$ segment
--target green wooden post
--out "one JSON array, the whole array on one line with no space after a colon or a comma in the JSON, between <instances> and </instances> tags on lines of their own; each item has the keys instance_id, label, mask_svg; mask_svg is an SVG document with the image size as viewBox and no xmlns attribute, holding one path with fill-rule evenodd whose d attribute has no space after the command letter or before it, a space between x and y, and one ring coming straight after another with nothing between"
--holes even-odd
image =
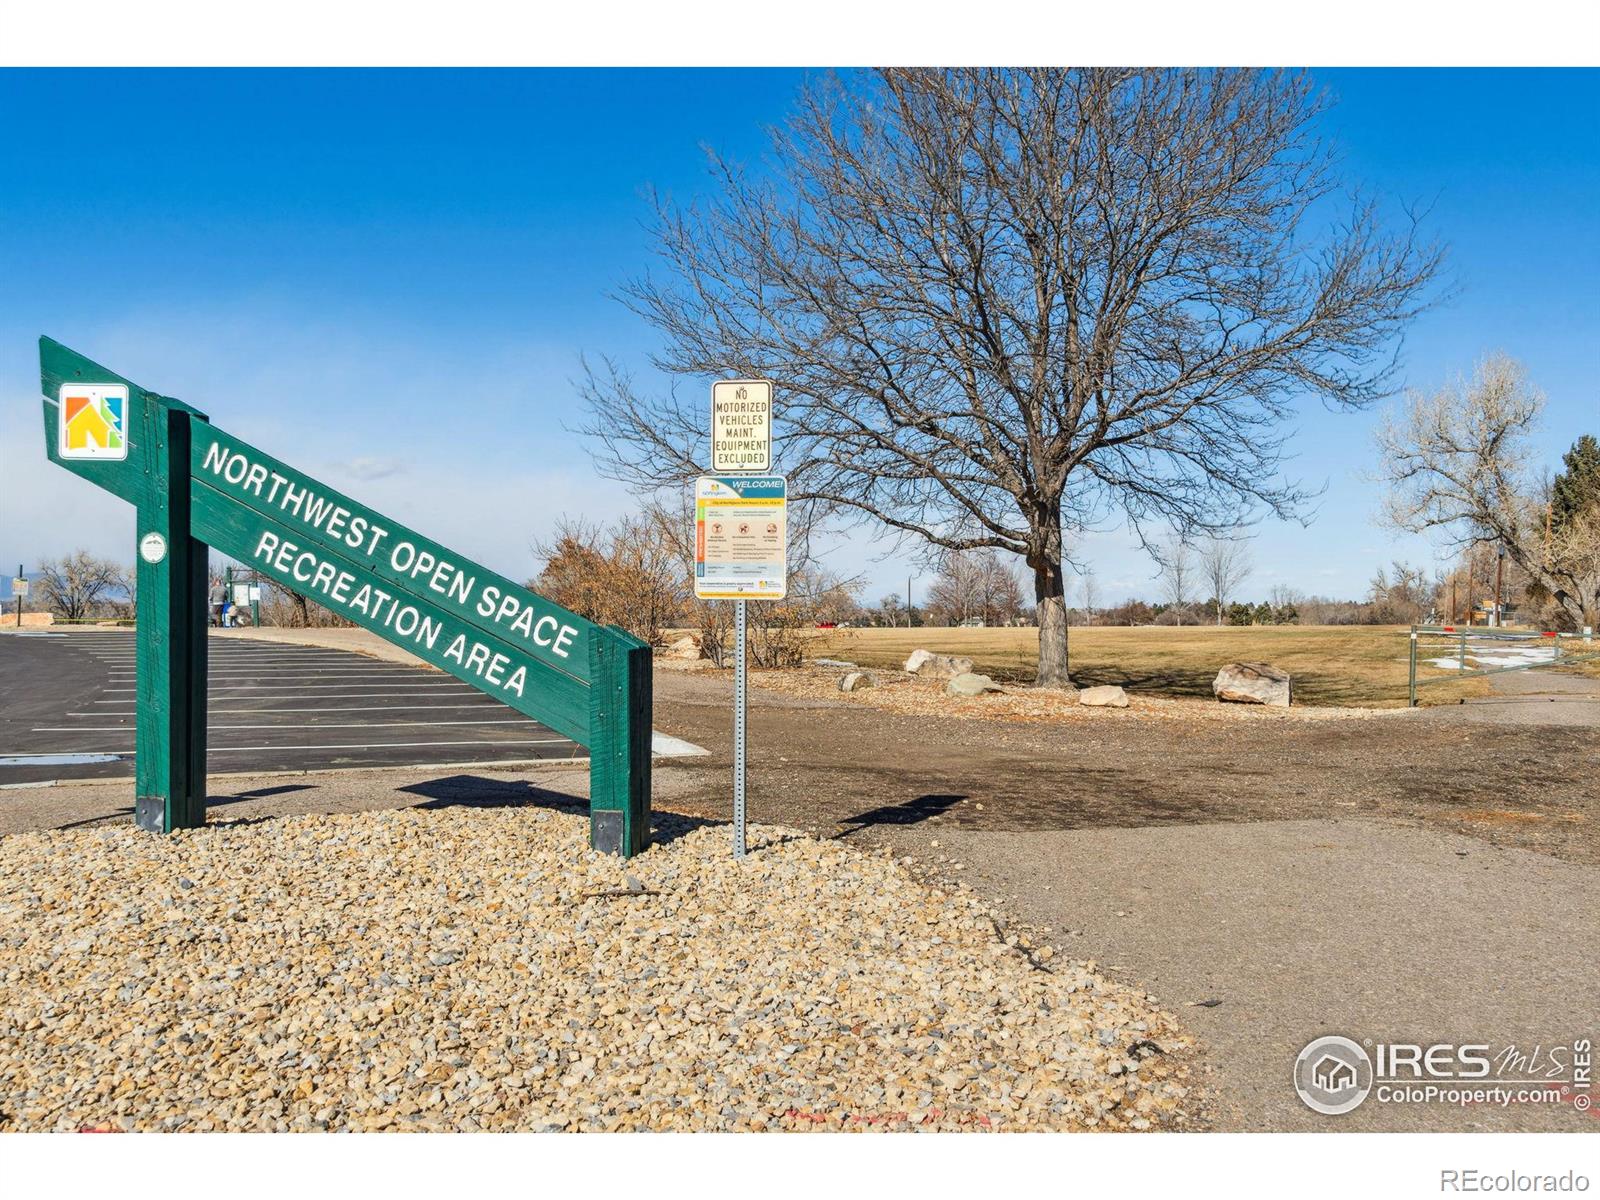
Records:
<instances>
[{"instance_id":1,"label":"green wooden post","mask_svg":"<svg viewBox=\"0 0 1600 1200\"><path fill-rule=\"evenodd\" d=\"M590 643L590 776L591 848L630 857L643 851L649 844L651 772L652 663L649 645L615 627L596 629Z\"/></svg>"},{"instance_id":2,"label":"green wooden post","mask_svg":"<svg viewBox=\"0 0 1600 1200\"><path fill-rule=\"evenodd\" d=\"M163 832L205 824L206 663L205 592L208 547L192 537L190 462L193 429L207 426L205 415L180 401L151 392L46 336L39 339L45 446L50 460L135 505L137 555L135 820L141 828ZM102 452L85 454L62 448L62 396L78 389L126 389L124 427Z\"/></svg>"},{"instance_id":3,"label":"green wooden post","mask_svg":"<svg viewBox=\"0 0 1600 1200\"><path fill-rule=\"evenodd\" d=\"M160 832L203 826L206 820L207 546L191 536L189 473L191 426L199 414L169 398L145 394L137 418L142 424L149 486L137 507L139 617L136 626L137 685L135 821L140 828Z\"/></svg>"}]
</instances>

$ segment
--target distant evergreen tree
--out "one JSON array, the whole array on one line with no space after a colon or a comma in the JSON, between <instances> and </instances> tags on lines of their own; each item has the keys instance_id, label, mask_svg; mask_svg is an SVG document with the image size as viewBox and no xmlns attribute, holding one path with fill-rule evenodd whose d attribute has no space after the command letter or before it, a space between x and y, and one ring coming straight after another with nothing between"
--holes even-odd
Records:
<instances>
[{"instance_id":1,"label":"distant evergreen tree","mask_svg":"<svg viewBox=\"0 0 1600 1200\"><path fill-rule=\"evenodd\" d=\"M1554 529L1562 530L1573 517L1595 505L1600 504L1600 443L1593 435L1583 434L1563 457L1564 471L1554 477L1551 493L1551 524Z\"/></svg>"}]
</instances>

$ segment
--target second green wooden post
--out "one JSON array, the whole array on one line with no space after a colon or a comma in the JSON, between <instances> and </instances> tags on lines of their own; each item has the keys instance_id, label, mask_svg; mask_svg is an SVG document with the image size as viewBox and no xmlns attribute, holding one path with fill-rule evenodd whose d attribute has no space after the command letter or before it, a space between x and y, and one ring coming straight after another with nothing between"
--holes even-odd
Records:
<instances>
[{"instance_id":1,"label":"second green wooden post","mask_svg":"<svg viewBox=\"0 0 1600 1200\"><path fill-rule=\"evenodd\" d=\"M189 474L191 423L204 418L182 403L147 393L140 397L137 419L150 454L146 461L150 476L144 498L137 506L136 739L135 820L140 828L157 832L203 826L206 820L207 546L191 537Z\"/></svg>"},{"instance_id":2,"label":"second green wooden post","mask_svg":"<svg viewBox=\"0 0 1600 1200\"><path fill-rule=\"evenodd\" d=\"M651 774L652 660L649 645L614 626L596 630L590 644L590 781L591 847L596 850L631 857L649 846Z\"/></svg>"}]
</instances>

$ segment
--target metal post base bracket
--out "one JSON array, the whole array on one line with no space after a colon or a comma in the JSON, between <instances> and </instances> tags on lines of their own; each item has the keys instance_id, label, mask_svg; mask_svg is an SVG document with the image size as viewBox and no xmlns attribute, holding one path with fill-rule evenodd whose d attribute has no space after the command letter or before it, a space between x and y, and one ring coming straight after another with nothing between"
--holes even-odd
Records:
<instances>
[{"instance_id":1,"label":"metal post base bracket","mask_svg":"<svg viewBox=\"0 0 1600 1200\"><path fill-rule=\"evenodd\" d=\"M137 828L145 831L159 833L166 832L165 816L166 798L159 795L145 795L136 797L135 810L135 823Z\"/></svg>"}]
</instances>

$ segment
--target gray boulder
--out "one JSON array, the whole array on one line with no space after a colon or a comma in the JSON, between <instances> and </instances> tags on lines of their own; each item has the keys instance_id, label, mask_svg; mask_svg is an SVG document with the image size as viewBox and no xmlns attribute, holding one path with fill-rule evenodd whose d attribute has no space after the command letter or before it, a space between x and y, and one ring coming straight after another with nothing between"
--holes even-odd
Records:
<instances>
[{"instance_id":1,"label":"gray boulder","mask_svg":"<svg viewBox=\"0 0 1600 1200\"><path fill-rule=\"evenodd\" d=\"M962 697L973 697L989 692L998 692L1003 689L989 677L967 671L955 675L948 680L945 687L945 694Z\"/></svg>"},{"instance_id":2,"label":"gray boulder","mask_svg":"<svg viewBox=\"0 0 1600 1200\"><path fill-rule=\"evenodd\" d=\"M858 665L850 661L827 658L820 658L813 660L813 666L846 669L855 669Z\"/></svg>"},{"instance_id":3,"label":"gray boulder","mask_svg":"<svg viewBox=\"0 0 1600 1200\"><path fill-rule=\"evenodd\" d=\"M1078 703L1083 706L1129 708L1129 700L1125 691L1122 687L1114 685L1104 685L1083 689L1078 694Z\"/></svg>"},{"instance_id":4,"label":"gray boulder","mask_svg":"<svg viewBox=\"0 0 1600 1200\"><path fill-rule=\"evenodd\" d=\"M1236 662L1224 666L1213 681L1213 692L1218 700L1289 707L1291 703L1291 676L1285 671L1264 663Z\"/></svg>"},{"instance_id":5,"label":"gray boulder","mask_svg":"<svg viewBox=\"0 0 1600 1200\"><path fill-rule=\"evenodd\" d=\"M906 672L925 678L950 678L972 672L973 662L970 658L937 654L920 648L913 651L906 661L904 668Z\"/></svg>"},{"instance_id":6,"label":"gray boulder","mask_svg":"<svg viewBox=\"0 0 1600 1200\"><path fill-rule=\"evenodd\" d=\"M876 677L872 672L858 671L854 671L844 674L839 681L839 689L844 692L849 692L876 687L877 683Z\"/></svg>"}]
</instances>

